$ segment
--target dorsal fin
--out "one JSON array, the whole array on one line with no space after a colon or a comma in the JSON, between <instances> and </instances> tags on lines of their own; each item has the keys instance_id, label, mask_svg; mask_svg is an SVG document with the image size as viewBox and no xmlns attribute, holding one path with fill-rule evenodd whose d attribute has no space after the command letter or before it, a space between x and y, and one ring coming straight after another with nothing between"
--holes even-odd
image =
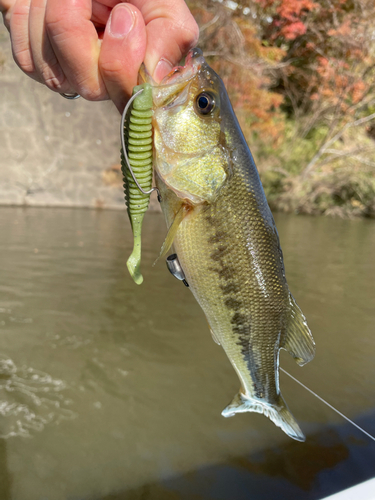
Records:
<instances>
[{"instance_id":1,"label":"dorsal fin","mask_svg":"<svg viewBox=\"0 0 375 500\"><path fill-rule=\"evenodd\" d=\"M281 342L280 347L288 351L290 355L294 358L298 365L302 366L313 359L315 352L315 344L310 330L307 324L306 319L291 293L289 291L289 316L286 321L284 335Z\"/></svg>"}]
</instances>

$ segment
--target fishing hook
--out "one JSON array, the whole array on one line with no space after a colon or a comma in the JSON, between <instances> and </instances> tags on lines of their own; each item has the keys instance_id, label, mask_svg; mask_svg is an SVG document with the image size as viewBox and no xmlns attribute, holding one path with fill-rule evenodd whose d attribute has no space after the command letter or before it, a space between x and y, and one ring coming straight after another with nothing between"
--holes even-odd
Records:
<instances>
[{"instance_id":1,"label":"fishing hook","mask_svg":"<svg viewBox=\"0 0 375 500\"><path fill-rule=\"evenodd\" d=\"M121 119L121 142L125 161L131 175L134 181L138 188L142 193L146 195L150 195L153 191L157 192L158 201L161 202L161 195L159 189L156 187L151 188L149 191L146 191L140 186L130 165L129 160L126 149L124 134L125 119L128 111L132 103L136 97L142 93L144 89L141 89L133 95L129 100L123 111Z\"/></svg>"}]
</instances>

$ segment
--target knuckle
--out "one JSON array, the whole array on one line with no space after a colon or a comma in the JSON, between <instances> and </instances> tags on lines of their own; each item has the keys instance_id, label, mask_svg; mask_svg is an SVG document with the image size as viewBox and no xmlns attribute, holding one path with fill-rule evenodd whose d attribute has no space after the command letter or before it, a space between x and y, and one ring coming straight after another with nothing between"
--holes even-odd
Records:
<instances>
[{"instance_id":1,"label":"knuckle","mask_svg":"<svg viewBox=\"0 0 375 500\"><path fill-rule=\"evenodd\" d=\"M100 91L94 91L88 90L84 90L77 92L86 100L94 102L106 100L108 98L107 95Z\"/></svg>"},{"instance_id":2,"label":"knuckle","mask_svg":"<svg viewBox=\"0 0 375 500\"><path fill-rule=\"evenodd\" d=\"M43 80L46 86L51 90L57 92L66 92L68 89L66 83L67 83L65 78L62 78L55 75L43 75Z\"/></svg>"},{"instance_id":3,"label":"knuckle","mask_svg":"<svg viewBox=\"0 0 375 500\"><path fill-rule=\"evenodd\" d=\"M39 71L41 75L42 80L49 89L58 92L62 92L67 90L67 80L58 61L56 59L54 60L43 64Z\"/></svg>"},{"instance_id":4,"label":"knuckle","mask_svg":"<svg viewBox=\"0 0 375 500\"><path fill-rule=\"evenodd\" d=\"M54 38L58 36L61 36L64 32L64 25L63 27L61 21L57 20L53 20L53 21L49 20L48 21L46 17L45 26L48 37Z\"/></svg>"},{"instance_id":5,"label":"knuckle","mask_svg":"<svg viewBox=\"0 0 375 500\"><path fill-rule=\"evenodd\" d=\"M65 8L61 13L61 9L56 9L56 4L55 7L51 7L51 3L47 3L45 13L45 23L51 26L57 25L63 22L64 16L64 12Z\"/></svg>"},{"instance_id":6,"label":"knuckle","mask_svg":"<svg viewBox=\"0 0 375 500\"><path fill-rule=\"evenodd\" d=\"M103 76L105 80L114 81L119 80L120 75L124 68L124 62L118 59L113 59L109 60L104 60L100 61L100 71Z\"/></svg>"},{"instance_id":7,"label":"knuckle","mask_svg":"<svg viewBox=\"0 0 375 500\"><path fill-rule=\"evenodd\" d=\"M16 2L12 8L12 17L17 20L20 19L28 18L30 9L28 4L26 4L23 2Z\"/></svg>"},{"instance_id":8,"label":"knuckle","mask_svg":"<svg viewBox=\"0 0 375 500\"><path fill-rule=\"evenodd\" d=\"M54 15L48 14L48 8L45 17L45 23L47 34L53 38L57 37L62 36L71 31L73 24L69 22L69 20L65 17L55 17Z\"/></svg>"},{"instance_id":9,"label":"knuckle","mask_svg":"<svg viewBox=\"0 0 375 500\"><path fill-rule=\"evenodd\" d=\"M78 93L85 99L89 101L100 101L106 99L107 97L106 93L99 87L95 87L88 85L83 82L78 85L77 93Z\"/></svg>"},{"instance_id":10,"label":"knuckle","mask_svg":"<svg viewBox=\"0 0 375 500\"><path fill-rule=\"evenodd\" d=\"M35 68L28 48L18 49L13 47L13 57L15 61L18 66L23 72L29 76L30 76L35 72Z\"/></svg>"}]
</instances>

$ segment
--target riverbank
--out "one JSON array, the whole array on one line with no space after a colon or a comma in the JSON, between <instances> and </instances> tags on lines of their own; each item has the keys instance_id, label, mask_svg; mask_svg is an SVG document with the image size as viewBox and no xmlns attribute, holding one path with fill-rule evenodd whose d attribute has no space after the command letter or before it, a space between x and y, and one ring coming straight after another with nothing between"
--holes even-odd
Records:
<instances>
[{"instance_id":1,"label":"riverbank","mask_svg":"<svg viewBox=\"0 0 375 500\"><path fill-rule=\"evenodd\" d=\"M120 166L120 116L111 102L68 101L25 76L14 63L11 53L8 34L5 28L0 26L0 84L2 90L0 104L0 205L102 208L125 209ZM342 217L375 217L375 181L374 177L375 155L370 156L375 144L365 128L348 130L320 156L306 176L306 170L319 149L324 131L315 129L305 137L299 136L295 122L288 122L277 144L265 142L266 133L254 136L254 127L244 119L241 123L258 167L269 203L273 211ZM160 210L156 197L151 196L150 210ZM241 119L241 110L237 108L237 113Z\"/></svg>"},{"instance_id":2,"label":"riverbank","mask_svg":"<svg viewBox=\"0 0 375 500\"><path fill-rule=\"evenodd\" d=\"M82 99L71 101L65 99L24 75L15 64L11 54L9 36L4 26L0 26L0 85L1 89L0 112L0 205L78 207L103 208L124 208L124 199L120 171L120 117L112 102L89 102Z\"/></svg>"},{"instance_id":3,"label":"riverbank","mask_svg":"<svg viewBox=\"0 0 375 500\"><path fill-rule=\"evenodd\" d=\"M366 217L375 218L375 144L366 127L348 129L334 142L326 147L321 139L322 131L316 131L304 139L295 134L296 125L292 125L290 132L286 132L284 142L272 151L267 149L263 152L261 146L258 153L261 160L258 164L261 178L269 203L273 211L301 214L330 216L344 218Z\"/></svg>"}]
</instances>

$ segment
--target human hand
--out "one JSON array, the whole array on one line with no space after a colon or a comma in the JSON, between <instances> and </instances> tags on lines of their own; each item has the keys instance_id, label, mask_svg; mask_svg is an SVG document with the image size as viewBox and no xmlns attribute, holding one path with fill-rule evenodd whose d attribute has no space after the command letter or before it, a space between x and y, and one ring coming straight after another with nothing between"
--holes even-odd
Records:
<instances>
[{"instance_id":1,"label":"human hand","mask_svg":"<svg viewBox=\"0 0 375 500\"><path fill-rule=\"evenodd\" d=\"M197 41L199 32L197 24L183 0L133 0L129 3L123 3L119 0L0 0L0 10L3 14L4 22L10 32L13 55L17 64L27 75L44 84L52 90L61 93L77 93L86 99L94 101L111 99L121 112L137 81L139 67L143 61L148 70L158 83Z\"/></svg>"}]
</instances>

